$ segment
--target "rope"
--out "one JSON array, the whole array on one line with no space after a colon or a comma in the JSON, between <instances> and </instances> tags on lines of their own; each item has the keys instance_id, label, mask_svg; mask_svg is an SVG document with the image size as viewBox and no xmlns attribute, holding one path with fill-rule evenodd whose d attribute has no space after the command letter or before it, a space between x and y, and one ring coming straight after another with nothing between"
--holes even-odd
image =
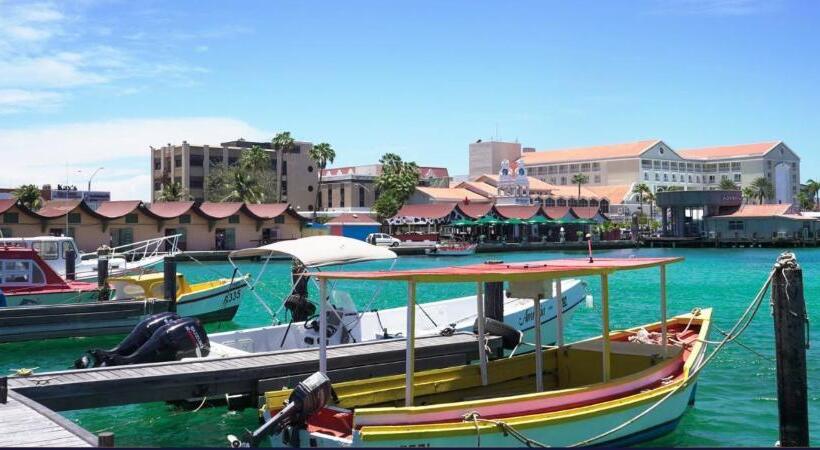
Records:
<instances>
[{"instance_id":1,"label":"rope","mask_svg":"<svg viewBox=\"0 0 820 450\"><path fill-rule=\"evenodd\" d=\"M548 448L549 446L533 439L529 438L521 432L502 420L498 420L482 419L477 411L473 411L462 417L464 421L472 420L474 424L477 438L477 447L481 447L480 434L480 429L479 422L482 422L492 424L499 428L505 436L510 436L517 440L529 448Z\"/></svg>"}]
</instances>

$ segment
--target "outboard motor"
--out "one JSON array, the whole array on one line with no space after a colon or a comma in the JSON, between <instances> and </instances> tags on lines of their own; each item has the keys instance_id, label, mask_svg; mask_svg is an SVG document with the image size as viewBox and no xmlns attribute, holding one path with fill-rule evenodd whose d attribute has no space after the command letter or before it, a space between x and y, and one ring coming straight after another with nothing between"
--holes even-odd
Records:
<instances>
[{"instance_id":1,"label":"outboard motor","mask_svg":"<svg viewBox=\"0 0 820 450\"><path fill-rule=\"evenodd\" d=\"M252 433L247 433L241 442L236 436L229 435L228 440L233 448L255 446L266 436L280 434L283 430L287 430L290 446L298 447L298 429L304 427L307 419L326 405L331 397L336 399L329 378L321 372L317 372L298 384L289 397L287 405L268 421Z\"/></svg>"},{"instance_id":2,"label":"outboard motor","mask_svg":"<svg viewBox=\"0 0 820 450\"><path fill-rule=\"evenodd\" d=\"M485 318L485 334L490 334L502 337L502 345L504 349L511 350L515 349L523 340L523 333L519 330L498 320L489 318ZM478 334L478 319L476 319L473 329L474 333Z\"/></svg>"},{"instance_id":3,"label":"outboard motor","mask_svg":"<svg viewBox=\"0 0 820 450\"><path fill-rule=\"evenodd\" d=\"M166 324L159 328L144 345L131 354L125 356L117 354L106 355L101 358L99 366L103 367L179 360L186 357L200 357L209 355L210 347L207 335L202 325L196 318L185 317Z\"/></svg>"},{"instance_id":4,"label":"outboard motor","mask_svg":"<svg viewBox=\"0 0 820 450\"><path fill-rule=\"evenodd\" d=\"M145 344L154 334L161 327L176 320L180 319L179 315L173 312L164 312L149 316L139 322L127 337L119 344L115 347L109 350L97 349L87 351L81 358L75 360L74 367L78 369L93 367L98 367L104 358L114 355L126 356L132 354Z\"/></svg>"}]
</instances>

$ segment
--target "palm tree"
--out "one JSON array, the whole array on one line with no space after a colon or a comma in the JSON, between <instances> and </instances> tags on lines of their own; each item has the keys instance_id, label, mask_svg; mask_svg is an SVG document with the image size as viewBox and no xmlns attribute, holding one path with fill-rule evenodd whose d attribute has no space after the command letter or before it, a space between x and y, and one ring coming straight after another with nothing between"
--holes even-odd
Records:
<instances>
[{"instance_id":1,"label":"palm tree","mask_svg":"<svg viewBox=\"0 0 820 450\"><path fill-rule=\"evenodd\" d=\"M240 168L254 172L269 170L270 166L270 157L269 153L257 145L253 145L250 149L244 151L240 158Z\"/></svg>"},{"instance_id":2,"label":"palm tree","mask_svg":"<svg viewBox=\"0 0 820 450\"><path fill-rule=\"evenodd\" d=\"M649 192L645 194L645 200L649 203L650 209L650 219L648 222L649 226L650 224L650 229L652 229L652 224L654 220L654 207L656 199L655 194L651 193L653 192Z\"/></svg>"},{"instance_id":3,"label":"palm tree","mask_svg":"<svg viewBox=\"0 0 820 450\"><path fill-rule=\"evenodd\" d=\"M171 202L184 200L189 198L188 194L180 182L176 181L175 182L163 184L162 190L158 198L158 201L165 202Z\"/></svg>"},{"instance_id":4,"label":"palm tree","mask_svg":"<svg viewBox=\"0 0 820 450\"><path fill-rule=\"evenodd\" d=\"M719 189L722 190L740 190L739 186L734 182L728 178L725 178L720 181L719 185Z\"/></svg>"},{"instance_id":5,"label":"palm tree","mask_svg":"<svg viewBox=\"0 0 820 450\"><path fill-rule=\"evenodd\" d=\"M805 211L808 210L812 210L814 206L814 200L811 193L808 189L801 189L798 193L796 198L800 206L800 209Z\"/></svg>"},{"instance_id":6,"label":"palm tree","mask_svg":"<svg viewBox=\"0 0 820 450\"><path fill-rule=\"evenodd\" d=\"M23 205L29 209L36 210L42 206L41 190L34 184L26 184L19 187L13 191L13 196Z\"/></svg>"},{"instance_id":7,"label":"palm tree","mask_svg":"<svg viewBox=\"0 0 820 450\"><path fill-rule=\"evenodd\" d=\"M265 198L264 193L256 180L251 176L241 171L234 171L230 180L230 192L222 200L223 202L234 201L252 203L262 203Z\"/></svg>"},{"instance_id":8,"label":"palm tree","mask_svg":"<svg viewBox=\"0 0 820 450\"><path fill-rule=\"evenodd\" d=\"M380 219L386 219L393 216L403 206L405 202L413 193L419 181L419 170L415 162L403 162L400 156L392 153L386 153L379 161L382 165L381 173L374 182L380 194L374 205L377 214Z\"/></svg>"},{"instance_id":9,"label":"palm tree","mask_svg":"<svg viewBox=\"0 0 820 450\"><path fill-rule=\"evenodd\" d=\"M809 179L806 183L806 187L809 193L814 196L814 208L817 209L820 205L820 182Z\"/></svg>"},{"instance_id":10,"label":"palm tree","mask_svg":"<svg viewBox=\"0 0 820 450\"><path fill-rule=\"evenodd\" d=\"M774 197L774 189L772 184L767 178L763 177L759 177L750 184L754 194L752 198L756 198L759 200L759 204L763 203L764 199L770 199Z\"/></svg>"},{"instance_id":11,"label":"palm tree","mask_svg":"<svg viewBox=\"0 0 820 450\"><path fill-rule=\"evenodd\" d=\"M295 141L291 135L291 132L285 131L277 134L271 141L272 147L277 153L277 157L281 160L282 158L282 154L287 152L291 150L295 147ZM279 190L277 190L277 196L278 200L282 200L279 196ZM282 171L280 165L278 163L279 170Z\"/></svg>"},{"instance_id":12,"label":"palm tree","mask_svg":"<svg viewBox=\"0 0 820 450\"><path fill-rule=\"evenodd\" d=\"M755 196L755 192L753 188L751 186L747 186L742 189L742 195L744 199L745 199L747 204L752 201Z\"/></svg>"},{"instance_id":13,"label":"palm tree","mask_svg":"<svg viewBox=\"0 0 820 450\"><path fill-rule=\"evenodd\" d=\"M319 207L319 197L322 184L323 175L323 171L329 163L333 163L336 155L334 150L329 143L322 142L312 147L309 152L310 159L316 164L316 168L318 172L318 185L316 189L316 193L314 207L314 223L316 219Z\"/></svg>"},{"instance_id":14,"label":"palm tree","mask_svg":"<svg viewBox=\"0 0 820 450\"><path fill-rule=\"evenodd\" d=\"M638 194L641 213L643 213L643 207L644 195L651 195L651 190L647 184L643 183L638 183L633 187L632 194Z\"/></svg>"},{"instance_id":15,"label":"palm tree","mask_svg":"<svg viewBox=\"0 0 820 450\"><path fill-rule=\"evenodd\" d=\"M589 183L589 176L581 173L577 173L572 176L571 180L573 184L577 184L578 188L578 195L577 202L580 206L581 191L582 185Z\"/></svg>"}]
</instances>

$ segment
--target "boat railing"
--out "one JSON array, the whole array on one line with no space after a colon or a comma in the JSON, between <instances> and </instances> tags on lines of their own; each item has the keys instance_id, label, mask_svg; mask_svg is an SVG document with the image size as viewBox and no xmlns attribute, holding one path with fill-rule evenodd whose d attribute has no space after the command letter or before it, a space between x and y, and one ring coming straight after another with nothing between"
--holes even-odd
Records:
<instances>
[{"instance_id":1,"label":"boat railing","mask_svg":"<svg viewBox=\"0 0 820 450\"><path fill-rule=\"evenodd\" d=\"M109 255L112 256L123 257L131 261L165 255L174 255L180 252L178 247L181 234L175 234L136 242L111 248ZM93 252L83 255L84 259L93 259L99 256L98 252Z\"/></svg>"}]
</instances>

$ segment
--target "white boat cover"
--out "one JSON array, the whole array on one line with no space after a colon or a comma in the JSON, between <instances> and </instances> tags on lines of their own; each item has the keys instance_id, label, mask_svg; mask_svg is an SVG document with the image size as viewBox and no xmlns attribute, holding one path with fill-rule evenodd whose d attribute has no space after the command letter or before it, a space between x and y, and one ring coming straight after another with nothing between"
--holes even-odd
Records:
<instances>
[{"instance_id":1,"label":"white boat cover","mask_svg":"<svg viewBox=\"0 0 820 450\"><path fill-rule=\"evenodd\" d=\"M308 267L317 267L346 264L368 261L394 259L398 256L390 249L369 244L359 240L340 236L322 235L282 241L258 247L233 251L229 254L230 258L252 257L266 257L277 253L289 255L298 260Z\"/></svg>"}]
</instances>

